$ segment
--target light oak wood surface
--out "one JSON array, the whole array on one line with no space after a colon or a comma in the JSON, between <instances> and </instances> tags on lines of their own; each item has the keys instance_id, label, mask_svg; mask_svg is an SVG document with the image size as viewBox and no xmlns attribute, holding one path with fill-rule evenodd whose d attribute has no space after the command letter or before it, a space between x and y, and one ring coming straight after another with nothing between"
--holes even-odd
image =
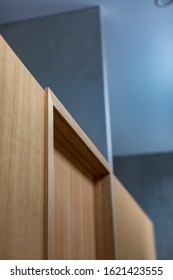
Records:
<instances>
[{"instance_id":1,"label":"light oak wood surface","mask_svg":"<svg viewBox=\"0 0 173 280\"><path fill-rule=\"evenodd\" d=\"M0 35L0 131L0 259L43 259L43 228L44 186L44 105L45 99L43 90L10 48Z\"/></svg>"},{"instance_id":2,"label":"light oak wood surface","mask_svg":"<svg viewBox=\"0 0 173 280\"><path fill-rule=\"evenodd\" d=\"M156 255L155 250L153 225L151 221L117 179L114 179L110 166L98 150L55 96L50 89L43 90L34 78L0 35L0 167L0 259L116 259L154 259ZM116 208L116 221L114 219L113 208ZM115 240L114 225L115 221L117 232ZM115 243L118 250L118 256L115 256Z\"/></svg>"},{"instance_id":3,"label":"light oak wood surface","mask_svg":"<svg viewBox=\"0 0 173 280\"><path fill-rule=\"evenodd\" d=\"M53 107L53 120L54 131L53 135L54 141L54 152L53 156L54 162L54 197L52 196L53 203L55 206L54 218L51 223L55 223L55 259L115 259L114 244L113 219L112 215L111 192L110 169L109 165L97 149L60 102L48 88L46 93L52 97ZM49 140L52 142L52 135Z\"/></svg>"},{"instance_id":4,"label":"light oak wood surface","mask_svg":"<svg viewBox=\"0 0 173 280\"><path fill-rule=\"evenodd\" d=\"M97 258L100 259L105 259L109 260L117 258L116 257L115 247L114 230L113 217L114 219L112 204L112 198L111 185L112 183L111 178L112 174L107 174L109 175L105 176L96 182L95 187L95 213L96 235L96 242Z\"/></svg>"},{"instance_id":5,"label":"light oak wood surface","mask_svg":"<svg viewBox=\"0 0 173 280\"><path fill-rule=\"evenodd\" d=\"M55 247L56 253L56 259L96 259L95 229L94 196L94 185L92 176L83 170L70 153L59 143L55 141L54 158L55 188L55 213L56 235Z\"/></svg>"},{"instance_id":6,"label":"light oak wood surface","mask_svg":"<svg viewBox=\"0 0 173 280\"><path fill-rule=\"evenodd\" d=\"M130 260L145 260L156 259L156 253L154 235L154 230L153 223L128 192L115 176L115 196L116 214L117 218L116 223L117 227L118 255L118 259L125 260L125 259Z\"/></svg>"}]
</instances>

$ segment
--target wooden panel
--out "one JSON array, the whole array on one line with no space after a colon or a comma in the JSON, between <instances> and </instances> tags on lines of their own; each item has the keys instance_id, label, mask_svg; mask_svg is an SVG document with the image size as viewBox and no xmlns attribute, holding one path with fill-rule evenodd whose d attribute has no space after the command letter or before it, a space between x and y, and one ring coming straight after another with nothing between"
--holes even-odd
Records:
<instances>
[{"instance_id":1,"label":"wooden panel","mask_svg":"<svg viewBox=\"0 0 173 280\"><path fill-rule=\"evenodd\" d=\"M114 243L113 224L112 200L111 193L111 175L109 174L96 182L95 189L95 209L96 237L96 241L97 259L103 259L108 260L115 259L115 253L114 249L115 245Z\"/></svg>"},{"instance_id":2,"label":"wooden panel","mask_svg":"<svg viewBox=\"0 0 173 280\"><path fill-rule=\"evenodd\" d=\"M109 165L100 153L59 101L48 88L46 93L52 97L53 105L53 111L54 135L51 134L48 141L52 142L52 138L54 138L54 155L52 155L54 162L54 194L51 198L55 207L55 211L47 207L54 217L48 227L53 229L55 223L55 252L49 247L52 258L61 259L115 259L113 224L111 198L111 192L110 169ZM48 172L52 172L50 169Z\"/></svg>"},{"instance_id":3,"label":"wooden panel","mask_svg":"<svg viewBox=\"0 0 173 280\"><path fill-rule=\"evenodd\" d=\"M84 171L75 160L72 155L59 144L55 142L54 156L55 190L55 210L56 232L56 243L55 247L56 253L56 259L96 259L95 231L94 194L94 185L92 176Z\"/></svg>"},{"instance_id":4,"label":"wooden panel","mask_svg":"<svg viewBox=\"0 0 173 280\"><path fill-rule=\"evenodd\" d=\"M156 257L154 233L153 223L143 211L119 181L116 177L115 180L115 194L117 222L118 246L118 259L128 259L126 260L135 259L155 259Z\"/></svg>"},{"instance_id":5,"label":"wooden panel","mask_svg":"<svg viewBox=\"0 0 173 280\"><path fill-rule=\"evenodd\" d=\"M1 114L0 121L0 214L0 259L43 259L43 220L44 178L44 91L35 80L5 42L0 36L0 110Z\"/></svg>"}]
</instances>

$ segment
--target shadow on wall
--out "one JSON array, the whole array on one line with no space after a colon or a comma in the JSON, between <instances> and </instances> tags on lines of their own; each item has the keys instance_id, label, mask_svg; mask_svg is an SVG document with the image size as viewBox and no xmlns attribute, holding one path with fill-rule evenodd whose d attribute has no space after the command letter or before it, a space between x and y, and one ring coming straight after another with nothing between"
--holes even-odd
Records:
<instances>
[{"instance_id":1,"label":"shadow on wall","mask_svg":"<svg viewBox=\"0 0 173 280\"><path fill-rule=\"evenodd\" d=\"M157 253L157 259L173 259L173 221L172 223L173 215L173 152L168 154L158 154L148 155L120 157L114 157L114 171L116 175L145 211L154 222L155 230Z\"/></svg>"}]
</instances>

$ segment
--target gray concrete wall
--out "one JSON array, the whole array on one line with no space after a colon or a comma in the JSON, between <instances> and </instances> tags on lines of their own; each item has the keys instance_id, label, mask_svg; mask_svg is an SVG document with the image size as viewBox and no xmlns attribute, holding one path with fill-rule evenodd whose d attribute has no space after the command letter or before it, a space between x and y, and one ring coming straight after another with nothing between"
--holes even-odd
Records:
<instances>
[{"instance_id":1,"label":"gray concrete wall","mask_svg":"<svg viewBox=\"0 0 173 280\"><path fill-rule=\"evenodd\" d=\"M158 154L154 155L137 156L119 157L114 157L114 168L115 173L120 180L134 197L154 222L155 228L157 251L158 259L173 259L173 154Z\"/></svg>"},{"instance_id":2,"label":"gray concrete wall","mask_svg":"<svg viewBox=\"0 0 173 280\"><path fill-rule=\"evenodd\" d=\"M49 86L82 128L106 158L107 156L106 129L105 120L104 94L103 83L102 55L100 21L100 15L98 6L87 9L28 20L18 22L4 25L0 27L0 31L9 44L38 81L43 88Z\"/></svg>"}]
</instances>

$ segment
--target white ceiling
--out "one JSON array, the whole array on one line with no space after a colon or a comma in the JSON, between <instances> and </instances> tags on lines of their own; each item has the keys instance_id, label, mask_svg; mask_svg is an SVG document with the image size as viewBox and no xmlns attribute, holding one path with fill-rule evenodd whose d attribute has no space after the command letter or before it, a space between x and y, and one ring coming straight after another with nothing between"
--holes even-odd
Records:
<instances>
[{"instance_id":1,"label":"white ceiling","mask_svg":"<svg viewBox=\"0 0 173 280\"><path fill-rule=\"evenodd\" d=\"M101 9L103 19L104 37L106 48L106 56L108 71L108 77L110 97L113 146L113 154L118 155L141 154L147 153L166 152L173 151L173 4L165 8L159 8L154 5L154 0L65 0L31 0L27 1L19 0L0 0L0 23L14 21L34 17L99 5Z\"/></svg>"}]
</instances>

